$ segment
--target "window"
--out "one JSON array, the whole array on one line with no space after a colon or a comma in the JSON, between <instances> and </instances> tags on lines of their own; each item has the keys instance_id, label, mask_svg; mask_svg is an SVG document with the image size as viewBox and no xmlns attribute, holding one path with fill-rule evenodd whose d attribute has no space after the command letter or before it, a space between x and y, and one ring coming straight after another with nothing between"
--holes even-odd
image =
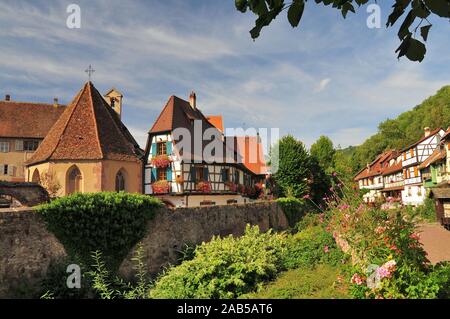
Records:
<instances>
[{"instance_id":1,"label":"window","mask_svg":"<svg viewBox=\"0 0 450 319\"><path fill-rule=\"evenodd\" d=\"M115 188L116 192L125 191L125 178L124 173L120 170L116 175Z\"/></svg>"},{"instance_id":2,"label":"window","mask_svg":"<svg viewBox=\"0 0 450 319\"><path fill-rule=\"evenodd\" d=\"M67 184L67 189L66 191L67 195L83 191L82 190L82 179L83 181L82 175L80 171L77 166L74 166L69 169L68 173Z\"/></svg>"},{"instance_id":3,"label":"window","mask_svg":"<svg viewBox=\"0 0 450 319\"><path fill-rule=\"evenodd\" d=\"M7 164L3 165L2 175L3 174L4 175L8 175L8 165Z\"/></svg>"},{"instance_id":4,"label":"window","mask_svg":"<svg viewBox=\"0 0 450 319\"><path fill-rule=\"evenodd\" d=\"M204 167L198 167L194 168L196 169L196 177L197 181L205 181Z\"/></svg>"},{"instance_id":5,"label":"window","mask_svg":"<svg viewBox=\"0 0 450 319\"><path fill-rule=\"evenodd\" d=\"M166 142L158 142L157 145L157 155L165 155L167 150Z\"/></svg>"},{"instance_id":6,"label":"window","mask_svg":"<svg viewBox=\"0 0 450 319\"><path fill-rule=\"evenodd\" d=\"M38 146L39 146L39 142L35 140L25 140L23 143L23 150L26 151L33 151L37 150Z\"/></svg>"},{"instance_id":7,"label":"window","mask_svg":"<svg viewBox=\"0 0 450 319\"><path fill-rule=\"evenodd\" d=\"M157 175L158 181L165 180L167 180L167 170L164 168L158 168L157 171Z\"/></svg>"},{"instance_id":8,"label":"window","mask_svg":"<svg viewBox=\"0 0 450 319\"><path fill-rule=\"evenodd\" d=\"M230 170L225 168L223 169L222 170L222 182L229 182L230 180Z\"/></svg>"},{"instance_id":9,"label":"window","mask_svg":"<svg viewBox=\"0 0 450 319\"><path fill-rule=\"evenodd\" d=\"M8 142L2 141L4 142L0 142L0 152L7 153L5 152L9 152L9 146L10 146L9 142Z\"/></svg>"}]
</instances>

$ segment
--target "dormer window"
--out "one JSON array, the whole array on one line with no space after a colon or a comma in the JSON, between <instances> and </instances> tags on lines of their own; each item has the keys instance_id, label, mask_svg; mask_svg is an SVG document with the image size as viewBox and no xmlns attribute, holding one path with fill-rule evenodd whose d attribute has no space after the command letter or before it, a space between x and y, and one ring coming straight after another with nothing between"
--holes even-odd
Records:
<instances>
[{"instance_id":1,"label":"dormer window","mask_svg":"<svg viewBox=\"0 0 450 319\"><path fill-rule=\"evenodd\" d=\"M115 98L112 97L110 100L110 105L113 109L115 106Z\"/></svg>"}]
</instances>

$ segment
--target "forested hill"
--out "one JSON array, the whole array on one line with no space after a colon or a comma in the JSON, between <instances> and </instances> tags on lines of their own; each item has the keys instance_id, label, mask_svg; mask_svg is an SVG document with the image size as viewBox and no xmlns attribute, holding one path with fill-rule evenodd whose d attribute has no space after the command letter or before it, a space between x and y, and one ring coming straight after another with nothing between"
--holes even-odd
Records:
<instances>
[{"instance_id":1,"label":"forested hill","mask_svg":"<svg viewBox=\"0 0 450 319\"><path fill-rule=\"evenodd\" d=\"M446 129L450 124L450 85L442 88L433 96L429 97L419 105L408 111L401 114L395 119L389 119L379 124L377 133L366 140L362 145L344 150L351 158L352 168L355 173L368 163L375 159L377 155L385 150L394 148L400 149L413 143L423 136L425 127L430 127L432 130L438 127Z\"/></svg>"}]
</instances>

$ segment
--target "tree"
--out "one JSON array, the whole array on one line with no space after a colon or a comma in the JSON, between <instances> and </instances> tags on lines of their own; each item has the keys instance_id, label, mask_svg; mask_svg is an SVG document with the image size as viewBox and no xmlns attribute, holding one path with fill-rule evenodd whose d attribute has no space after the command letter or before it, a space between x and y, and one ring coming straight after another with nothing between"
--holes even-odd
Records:
<instances>
[{"instance_id":1,"label":"tree","mask_svg":"<svg viewBox=\"0 0 450 319\"><path fill-rule=\"evenodd\" d=\"M40 178L40 182L41 186L45 188L49 194L50 198L56 198L58 193L61 188L61 186L54 172L52 171L46 171L41 173Z\"/></svg>"},{"instance_id":2,"label":"tree","mask_svg":"<svg viewBox=\"0 0 450 319\"><path fill-rule=\"evenodd\" d=\"M392 11L387 20L386 27L392 27L405 12L408 12L399 28L398 36L401 43L396 51L398 58L405 56L412 61L417 61L421 62L424 58L426 51L426 47L424 43L416 39L417 33L420 26L420 35L426 43L429 31L432 26L428 19L431 15L443 18L450 18L450 0L389 0L393 2ZM258 38L263 27L268 26L282 11L287 10L287 18L292 27L297 27L304 13L307 0L292 0L289 2L285 0L235 0L235 5L238 10L244 13L249 10L259 17L255 20L255 26L250 32L251 37L254 39ZM368 3L370 0L314 0L316 4L323 4L340 10L345 19L349 11L356 13L355 6L359 7ZM424 21L428 24L423 25Z\"/></svg>"},{"instance_id":3,"label":"tree","mask_svg":"<svg viewBox=\"0 0 450 319\"><path fill-rule=\"evenodd\" d=\"M309 193L309 189L308 182L311 177L309 166L310 165L309 156L303 143L295 139L292 135L288 135L281 138L278 143L273 149L271 161L270 161L274 170L274 178L277 184L280 188L281 196L288 196L301 197Z\"/></svg>"},{"instance_id":4,"label":"tree","mask_svg":"<svg viewBox=\"0 0 450 319\"><path fill-rule=\"evenodd\" d=\"M319 164L326 172L331 173L330 169L335 165L333 163L335 151L332 140L325 136L320 136L320 138L311 146L310 151L311 156L316 158Z\"/></svg>"},{"instance_id":5,"label":"tree","mask_svg":"<svg viewBox=\"0 0 450 319\"><path fill-rule=\"evenodd\" d=\"M272 150L271 155L271 163L274 173L274 179L279 189L279 196L295 197L299 198L307 195L316 203L320 203L325 194L329 191L331 182L329 177L322 168L315 157L309 155L303 143L290 135L282 137Z\"/></svg>"}]
</instances>

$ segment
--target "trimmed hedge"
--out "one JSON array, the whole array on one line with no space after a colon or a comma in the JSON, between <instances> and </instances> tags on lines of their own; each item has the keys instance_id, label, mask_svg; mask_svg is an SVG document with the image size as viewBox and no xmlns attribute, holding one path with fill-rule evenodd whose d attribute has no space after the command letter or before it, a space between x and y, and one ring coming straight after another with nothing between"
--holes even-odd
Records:
<instances>
[{"instance_id":1,"label":"trimmed hedge","mask_svg":"<svg viewBox=\"0 0 450 319\"><path fill-rule=\"evenodd\" d=\"M155 216L156 209L162 205L161 201L148 196L136 194L108 192L101 193L79 193L57 199L50 203L38 207L38 212L42 217L47 227L59 240L64 246L69 256L80 258L86 265L90 265L92 251L101 251L107 264L112 270L116 270L134 245L145 236L147 222Z\"/></svg>"}]
</instances>

